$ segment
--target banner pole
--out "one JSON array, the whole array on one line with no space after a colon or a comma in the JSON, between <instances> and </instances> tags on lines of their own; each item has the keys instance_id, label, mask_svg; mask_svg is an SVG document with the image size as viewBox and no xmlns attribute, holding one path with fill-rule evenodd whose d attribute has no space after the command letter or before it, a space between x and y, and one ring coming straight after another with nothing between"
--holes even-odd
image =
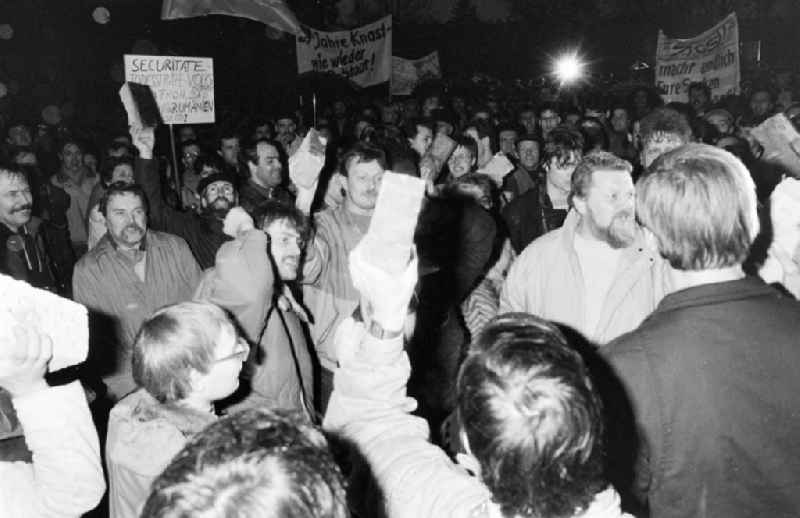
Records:
<instances>
[{"instance_id":1,"label":"banner pole","mask_svg":"<svg viewBox=\"0 0 800 518\"><path fill-rule=\"evenodd\" d=\"M175 186L177 192L179 203L183 205L181 193L181 183L182 181L181 174L178 168L175 137L174 134L174 125L169 123L169 129L171 148L172 162L173 166Z\"/></svg>"}]
</instances>

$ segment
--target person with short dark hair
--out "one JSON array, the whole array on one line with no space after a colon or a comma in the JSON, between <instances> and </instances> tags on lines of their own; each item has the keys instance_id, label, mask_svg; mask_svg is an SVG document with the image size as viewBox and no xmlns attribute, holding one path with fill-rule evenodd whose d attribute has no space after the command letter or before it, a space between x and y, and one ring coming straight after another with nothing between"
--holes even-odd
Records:
<instances>
[{"instance_id":1,"label":"person with short dark hair","mask_svg":"<svg viewBox=\"0 0 800 518\"><path fill-rule=\"evenodd\" d=\"M640 162L641 166L647 168L659 156L665 152L690 142L692 138L692 129L686 117L676 110L667 107L653 109L648 115L641 119L639 132L641 145Z\"/></svg>"},{"instance_id":2,"label":"person with short dark hair","mask_svg":"<svg viewBox=\"0 0 800 518\"><path fill-rule=\"evenodd\" d=\"M471 344L458 377L458 424L465 451L456 457L460 465L456 467L444 451L429 443L427 422L410 414L416 404L405 395L411 369L399 331L416 279L416 261L411 261L405 273L391 276L369 264L358 247L350 257L353 277L362 294L362 322L348 318L336 333L341 356L335 388L324 423L325 429L352 442L375 475L384 503L383 513L389 516L446 516L454 518L477 516L598 517L620 517L619 497L603 478L603 422L600 402L581 357L554 325L531 315L511 314L496 317Z\"/></svg>"},{"instance_id":3,"label":"person with short dark hair","mask_svg":"<svg viewBox=\"0 0 800 518\"><path fill-rule=\"evenodd\" d=\"M349 516L343 478L328 449L325 437L313 426L289 413L262 408L242 411L220 419L192 438L154 482L142 514L145 518L172 518L199 516L210 518L261 517L284 518L345 518Z\"/></svg>"},{"instance_id":4,"label":"person with short dark hair","mask_svg":"<svg viewBox=\"0 0 800 518\"><path fill-rule=\"evenodd\" d=\"M297 411L312 419L315 415L312 353L306 339L308 317L293 295L290 287L301 274L301 258L310 234L308 219L298 208L271 199L252 211L256 221L241 207L233 208L225 218L224 229L234 240L222 245L218 251L214 268L207 271L195 297L217 304L229 311L254 349L247 362L248 384L232 402L234 409L265 407Z\"/></svg>"},{"instance_id":5,"label":"person with short dark hair","mask_svg":"<svg viewBox=\"0 0 800 518\"><path fill-rule=\"evenodd\" d=\"M688 103L693 107L696 117L704 117L711 105L711 90L707 83L700 81L689 83L688 92Z\"/></svg>"},{"instance_id":6,"label":"person with short dark hair","mask_svg":"<svg viewBox=\"0 0 800 518\"><path fill-rule=\"evenodd\" d=\"M434 121L427 119L417 119L408 120L403 126L403 131L411 148L416 152L418 160L427 154L430 148L434 138L435 130Z\"/></svg>"},{"instance_id":7,"label":"person with short dark hair","mask_svg":"<svg viewBox=\"0 0 800 518\"><path fill-rule=\"evenodd\" d=\"M670 290L651 315L637 329L609 344L604 350L630 396L641 442L633 491L648 503L653 518L697 516L794 516L800 508L800 417L793 394L800 392L798 335L800 303L776 292L759 279L746 276L742 266L759 231L756 194L752 179L742 162L724 150L701 144L688 144L661 155L637 185L637 213L642 225L652 233L661 255L670 263ZM627 455L626 451L611 450L609 456ZM628 441L619 447L630 450Z\"/></svg>"},{"instance_id":8,"label":"person with short dark hair","mask_svg":"<svg viewBox=\"0 0 800 518\"><path fill-rule=\"evenodd\" d=\"M276 141L262 139L247 146L245 150L246 162L250 175L248 181L240 186L239 203L251 216L256 207L271 200L279 201L289 204L294 204L295 198L286 186L285 172L288 168L287 158L281 144Z\"/></svg>"},{"instance_id":9,"label":"person with short dark hair","mask_svg":"<svg viewBox=\"0 0 800 518\"><path fill-rule=\"evenodd\" d=\"M89 176L88 169L83 163L82 145L75 139L68 138L60 143L58 155L61 161L61 166L59 171L51 177L51 183L67 192L70 197L70 206L67 212L68 226L74 252L77 258L88 250L87 243L88 238L86 223L90 207L89 202L92 191L99 178L95 176Z\"/></svg>"},{"instance_id":10,"label":"person with short dark hair","mask_svg":"<svg viewBox=\"0 0 800 518\"><path fill-rule=\"evenodd\" d=\"M541 176L540 163L542 156L543 147L541 139L537 135L531 134L523 134L517 138L515 146L518 164L515 170L504 178L503 192L508 193L508 197L512 200L520 196L539 185L541 182Z\"/></svg>"},{"instance_id":11,"label":"person with short dark hair","mask_svg":"<svg viewBox=\"0 0 800 518\"><path fill-rule=\"evenodd\" d=\"M511 267L501 294L500 311L527 312L571 327L596 344L602 345L637 327L655 307L664 294L666 265L648 244L635 219L634 204L634 188L631 164L607 152L596 152L585 156L571 174L571 185L568 201L571 208L562 226L538 238L525 248Z\"/></svg>"},{"instance_id":12,"label":"person with short dark hair","mask_svg":"<svg viewBox=\"0 0 800 518\"><path fill-rule=\"evenodd\" d=\"M100 210L105 218L108 230L95 247L76 264L73 279L73 291L75 300L86 306L93 315L91 335L94 341L92 350L97 356L89 357L96 374L102 377L108 387L111 400L120 398L133 390L135 385L131 372L130 359L134 339L142 322L160 307L190 299L200 279L201 271L184 239L148 229L148 203L141 186L116 183L110 185L100 202Z\"/></svg>"},{"instance_id":13,"label":"person with short dark hair","mask_svg":"<svg viewBox=\"0 0 800 518\"><path fill-rule=\"evenodd\" d=\"M543 168L544 180L514 199L503 209L502 214L507 226L510 240L516 252L521 253L532 241L550 231L560 227L564 223L568 210L568 198L572 173L583 155L584 140L581 133L561 125L550 132L550 149L544 153Z\"/></svg>"},{"instance_id":14,"label":"person with short dark hair","mask_svg":"<svg viewBox=\"0 0 800 518\"><path fill-rule=\"evenodd\" d=\"M247 169L241 160L240 151L241 153L241 139L238 133L231 128L225 128L219 133L217 139L218 145L217 154L222 158L222 170L237 179L237 183L240 181L246 181L248 174Z\"/></svg>"},{"instance_id":15,"label":"person with short dark hair","mask_svg":"<svg viewBox=\"0 0 800 518\"><path fill-rule=\"evenodd\" d=\"M132 362L133 377L140 388L117 403L110 413L106 446L106 458L109 474L109 501L111 518L137 518L150 491L151 483L190 437L215 420L214 402L228 396L236 390L240 371L249 351L247 343L237 336L236 330L222 309L210 303L184 302L160 309L142 323L133 347Z\"/></svg>"},{"instance_id":16,"label":"person with short dark hair","mask_svg":"<svg viewBox=\"0 0 800 518\"><path fill-rule=\"evenodd\" d=\"M105 220L99 208L99 204L107 187L114 183L121 182L125 184L133 184L134 180L134 163L133 159L127 156L122 156L118 157L109 157L103 164L101 170L101 181L96 184L90 197L89 204L90 208L87 217L87 230L88 238L87 243L88 249L94 248L101 238L106 232L106 227Z\"/></svg>"}]
</instances>

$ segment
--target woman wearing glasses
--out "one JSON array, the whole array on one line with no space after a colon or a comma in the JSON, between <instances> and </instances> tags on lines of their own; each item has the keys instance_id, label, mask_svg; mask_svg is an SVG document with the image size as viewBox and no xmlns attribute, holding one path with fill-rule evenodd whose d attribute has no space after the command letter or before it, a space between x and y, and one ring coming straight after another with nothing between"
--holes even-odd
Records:
<instances>
[{"instance_id":1,"label":"woman wearing glasses","mask_svg":"<svg viewBox=\"0 0 800 518\"><path fill-rule=\"evenodd\" d=\"M106 457L108 466L110 514L112 518L137 517L148 495L151 482L193 435L215 420L214 402L230 396L238 388L240 371L249 351L247 343L237 336L236 330L222 309L210 303L186 302L162 308L144 322L135 341L132 360L133 377L140 389L121 400L111 411L107 436Z\"/></svg>"}]
</instances>

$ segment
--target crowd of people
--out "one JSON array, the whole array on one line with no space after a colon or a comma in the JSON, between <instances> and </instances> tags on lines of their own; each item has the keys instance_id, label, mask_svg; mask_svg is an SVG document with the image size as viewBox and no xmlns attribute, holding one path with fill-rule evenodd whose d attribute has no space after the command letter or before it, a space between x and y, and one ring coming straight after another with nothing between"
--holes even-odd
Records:
<instances>
[{"instance_id":1,"label":"crowd of people","mask_svg":"<svg viewBox=\"0 0 800 518\"><path fill-rule=\"evenodd\" d=\"M223 517L239 516L440 517L796 516L800 510L800 408L797 403L800 321L800 137L786 146L760 138L754 129L778 112L800 128L800 104L792 104L791 76L754 87L743 95L714 100L705 83L690 84L686 101L666 104L646 86L621 95L539 92L522 99L431 90L406 99L337 99L318 113L249 114L211 126L176 127L174 163L165 128L135 126L90 139L81 128L33 128L34 121L12 120L3 129L0 205L0 273L79 302L89 308L89 358L68 372L48 373L54 338L26 322L6 322L0 356L0 516ZM409 175L425 181L425 193L404 269L390 274L373 264L363 245L386 173ZM296 160L309 131L316 131L310 151L320 162ZM493 173L498 156L512 165L504 176Z\"/></svg>"}]
</instances>

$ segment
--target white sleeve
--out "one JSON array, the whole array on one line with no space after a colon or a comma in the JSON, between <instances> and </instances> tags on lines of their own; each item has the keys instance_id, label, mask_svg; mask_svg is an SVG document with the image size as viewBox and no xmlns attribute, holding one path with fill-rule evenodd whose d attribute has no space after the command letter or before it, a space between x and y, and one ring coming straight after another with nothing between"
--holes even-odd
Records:
<instances>
[{"instance_id":1,"label":"white sleeve","mask_svg":"<svg viewBox=\"0 0 800 518\"><path fill-rule=\"evenodd\" d=\"M67 385L49 388L12 400L25 433L25 439L32 454L32 463L0 463L0 516L20 518L59 517L77 517L94 508L103 496L106 487L100 460L98 439L81 385L77 381Z\"/></svg>"}]
</instances>

